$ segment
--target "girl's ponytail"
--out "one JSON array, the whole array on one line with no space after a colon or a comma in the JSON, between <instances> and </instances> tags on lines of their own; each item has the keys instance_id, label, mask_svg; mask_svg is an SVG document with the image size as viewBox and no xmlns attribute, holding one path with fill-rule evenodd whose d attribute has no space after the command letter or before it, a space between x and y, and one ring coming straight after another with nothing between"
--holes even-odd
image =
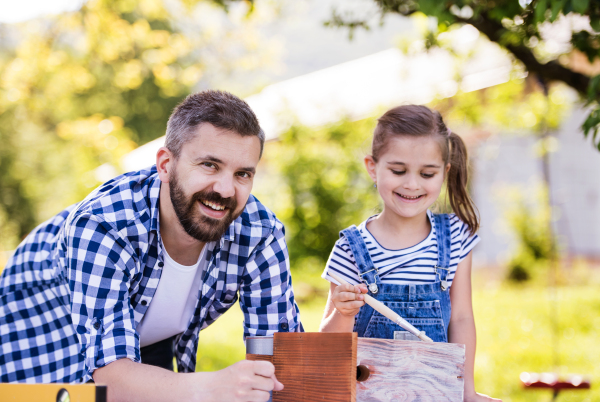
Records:
<instances>
[{"instance_id":1,"label":"girl's ponytail","mask_svg":"<svg viewBox=\"0 0 600 402\"><path fill-rule=\"evenodd\" d=\"M450 204L454 212L468 227L472 234L476 233L479 227L479 221L477 216L475 204L470 197L467 191L468 171L468 160L467 149L462 139L455 133L449 132L448 136L449 148L449 161L451 165L447 179L447 191Z\"/></svg>"}]
</instances>

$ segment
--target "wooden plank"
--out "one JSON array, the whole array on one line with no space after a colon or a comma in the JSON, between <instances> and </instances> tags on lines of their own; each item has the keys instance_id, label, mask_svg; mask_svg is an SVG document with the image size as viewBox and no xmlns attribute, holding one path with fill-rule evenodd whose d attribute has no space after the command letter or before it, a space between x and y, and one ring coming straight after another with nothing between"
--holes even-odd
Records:
<instances>
[{"instance_id":1,"label":"wooden plank","mask_svg":"<svg viewBox=\"0 0 600 402\"><path fill-rule=\"evenodd\" d=\"M361 382L357 382L356 400L360 402L391 401L440 402L444 401L463 402L465 346L460 344L430 343L416 341L358 338L357 351L357 364L366 366L370 372L369 378Z\"/></svg>"},{"instance_id":2,"label":"wooden plank","mask_svg":"<svg viewBox=\"0 0 600 402\"><path fill-rule=\"evenodd\" d=\"M258 360L265 361L273 362L273 356L269 355L250 354L246 354L246 360L250 360L254 361Z\"/></svg>"},{"instance_id":3,"label":"wooden plank","mask_svg":"<svg viewBox=\"0 0 600 402\"><path fill-rule=\"evenodd\" d=\"M356 402L356 369L357 333L275 333L273 349L274 357L273 362L275 366L277 379L285 385L284 391L273 392L273 402L310 402L314 401L343 402Z\"/></svg>"}]
</instances>

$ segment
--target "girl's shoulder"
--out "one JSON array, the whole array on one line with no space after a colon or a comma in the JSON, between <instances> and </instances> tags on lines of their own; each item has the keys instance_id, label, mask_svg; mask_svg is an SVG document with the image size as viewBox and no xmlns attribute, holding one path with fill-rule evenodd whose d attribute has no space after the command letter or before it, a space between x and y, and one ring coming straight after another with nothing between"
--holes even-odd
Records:
<instances>
[{"instance_id":1,"label":"girl's shoulder","mask_svg":"<svg viewBox=\"0 0 600 402\"><path fill-rule=\"evenodd\" d=\"M480 239L477 233L471 233L471 232L467 224L460 219L454 212L447 214L450 223L450 227L452 248L457 247L461 250L461 253L470 251L480 240Z\"/></svg>"}]
</instances>

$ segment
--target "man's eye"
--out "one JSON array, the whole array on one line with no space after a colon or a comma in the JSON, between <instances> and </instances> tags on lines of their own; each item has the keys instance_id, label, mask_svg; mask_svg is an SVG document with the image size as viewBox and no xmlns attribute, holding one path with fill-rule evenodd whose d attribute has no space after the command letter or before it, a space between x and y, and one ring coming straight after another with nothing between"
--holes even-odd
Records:
<instances>
[{"instance_id":1,"label":"man's eye","mask_svg":"<svg viewBox=\"0 0 600 402\"><path fill-rule=\"evenodd\" d=\"M250 173L246 172L242 172L238 173L238 176L244 178L249 178L251 177Z\"/></svg>"},{"instance_id":2,"label":"man's eye","mask_svg":"<svg viewBox=\"0 0 600 402\"><path fill-rule=\"evenodd\" d=\"M211 168L216 168L215 164L210 162L203 162L202 165Z\"/></svg>"},{"instance_id":3,"label":"man's eye","mask_svg":"<svg viewBox=\"0 0 600 402\"><path fill-rule=\"evenodd\" d=\"M406 173L406 171L403 171L391 170L393 174L398 175L402 175Z\"/></svg>"}]
</instances>

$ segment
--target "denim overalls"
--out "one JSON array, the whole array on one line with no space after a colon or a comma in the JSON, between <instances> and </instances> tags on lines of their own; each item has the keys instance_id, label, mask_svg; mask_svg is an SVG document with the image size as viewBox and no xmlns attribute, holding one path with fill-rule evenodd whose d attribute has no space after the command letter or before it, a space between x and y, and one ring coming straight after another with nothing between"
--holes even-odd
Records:
<instances>
[{"instance_id":1,"label":"denim overalls","mask_svg":"<svg viewBox=\"0 0 600 402\"><path fill-rule=\"evenodd\" d=\"M434 214L438 251L438 261L434 269L436 273L436 282L431 284L411 285L382 284L377 270L374 266L364 241L359 231L354 225L340 232L340 236L346 237L356 261L362 281L366 283L371 296L380 301L397 313L418 329L425 332L434 342L448 342L448 327L450 319L451 309L447 277L449 270L451 247L451 235L449 218L447 214ZM366 303L357 314L354 329L360 337L394 339L419 340L418 338L376 311Z\"/></svg>"}]
</instances>

